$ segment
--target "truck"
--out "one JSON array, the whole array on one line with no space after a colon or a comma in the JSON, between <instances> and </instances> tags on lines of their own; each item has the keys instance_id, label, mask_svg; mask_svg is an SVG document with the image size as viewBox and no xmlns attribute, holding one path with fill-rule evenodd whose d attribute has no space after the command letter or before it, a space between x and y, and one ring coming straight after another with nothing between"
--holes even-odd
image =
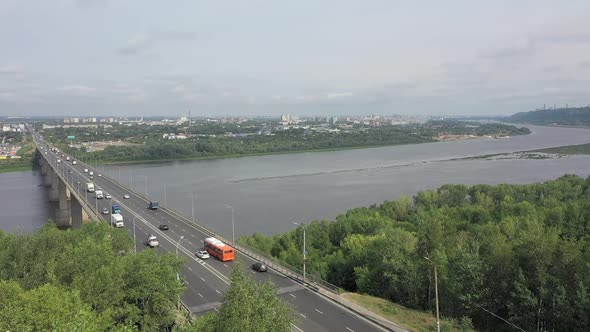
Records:
<instances>
[{"instance_id":1,"label":"truck","mask_svg":"<svg viewBox=\"0 0 590 332\"><path fill-rule=\"evenodd\" d=\"M104 198L103 191L101 190L96 190L96 198L98 199L102 199Z\"/></svg>"},{"instance_id":2,"label":"truck","mask_svg":"<svg viewBox=\"0 0 590 332\"><path fill-rule=\"evenodd\" d=\"M90 182L86 183L86 188L87 192L93 192L95 191L94 184Z\"/></svg>"},{"instance_id":3,"label":"truck","mask_svg":"<svg viewBox=\"0 0 590 332\"><path fill-rule=\"evenodd\" d=\"M116 226L114 227L120 228L124 227L124 226L123 216L122 215L118 213L113 213L115 214L111 214L111 225Z\"/></svg>"},{"instance_id":4,"label":"truck","mask_svg":"<svg viewBox=\"0 0 590 332\"><path fill-rule=\"evenodd\" d=\"M117 204L113 204L112 207L112 214L119 214L121 213L121 209L119 205Z\"/></svg>"},{"instance_id":5,"label":"truck","mask_svg":"<svg viewBox=\"0 0 590 332\"><path fill-rule=\"evenodd\" d=\"M155 201L150 201L149 204L148 208L152 210L157 210L159 207L159 202Z\"/></svg>"}]
</instances>

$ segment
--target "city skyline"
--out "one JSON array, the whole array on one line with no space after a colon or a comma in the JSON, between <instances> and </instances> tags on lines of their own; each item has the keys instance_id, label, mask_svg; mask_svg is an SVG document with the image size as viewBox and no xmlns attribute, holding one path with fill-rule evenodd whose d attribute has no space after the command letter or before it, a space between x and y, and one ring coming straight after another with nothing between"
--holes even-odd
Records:
<instances>
[{"instance_id":1,"label":"city skyline","mask_svg":"<svg viewBox=\"0 0 590 332\"><path fill-rule=\"evenodd\" d=\"M264 1L221 3L184 1L173 4L141 1L75 0L45 2L7 0L0 3L0 36L3 41L3 51L0 55L0 116L170 116L191 110L194 116L242 116L294 114L305 116L320 114L330 115L391 114L414 115L506 115L550 105L586 106L590 84L590 28L590 10L584 1L539 1L479 3L456 1L452 3L400 4L389 1L339 1L283 3Z\"/></svg>"}]
</instances>

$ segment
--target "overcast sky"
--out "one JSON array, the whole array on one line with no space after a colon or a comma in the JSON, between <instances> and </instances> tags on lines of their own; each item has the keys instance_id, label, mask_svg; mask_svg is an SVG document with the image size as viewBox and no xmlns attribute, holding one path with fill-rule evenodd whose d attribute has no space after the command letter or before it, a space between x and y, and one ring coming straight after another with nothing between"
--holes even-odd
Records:
<instances>
[{"instance_id":1,"label":"overcast sky","mask_svg":"<svg viewBox=\"0 0 590 332\"><path fill-rule=\"evenodd\" d=\"M283 113L308 114L510 114L552 104L590 105L590 0L483 1L309 0L285 1L234 0L220 1L175 0L0 0L0 115L182 115L191 110L193 115L274 115Z\"/></svg>"}]
</instances>

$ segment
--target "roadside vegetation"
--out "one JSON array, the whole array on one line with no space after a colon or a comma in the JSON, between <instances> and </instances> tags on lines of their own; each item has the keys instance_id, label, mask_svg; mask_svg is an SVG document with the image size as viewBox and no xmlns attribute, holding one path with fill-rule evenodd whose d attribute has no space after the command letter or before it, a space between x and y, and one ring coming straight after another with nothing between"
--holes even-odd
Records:
<instances>
[{"instance_id":1,"label":"roadside vegetation","mask_svg":"<svg viewBox=\"0 0 590 332\"><path fill-rule=\"evenodd\" d=\"M200 159L312 151L321 151L432 142L440 135L470 135L477 136L492 135L499 136L529 134L529 129L494 123L485 124L451 121L435 121L424 124L413 124L401 126L389 126L377 127L355 126L349 129L338 131L337 126L332 126L333 131L318 131L303 129L274 130L268 129L266 124L256 122L243 125L229 124L210 124L196 125L190 128L166 125L155 126L141 125L131 126L113 125L113 128L58 128L46 131L45 137L65 150L73 150L67 146L66 136L75 136L79 142L113 141L129 143L125 145L108 146L103 150L83 153L88 160L99 160L103 162L123 162L184 159ZM190 132L189 138L172 140L162 137L166 134Z\"/></svg>"},{"instance_id":2,"label":"roadside vegetation","mask_svg":"<svg viewBox=\"0 0 590 332\"><path fill-rule=\"evenodd\" d=\"M33 143L26 143L30 139L24 139L19 133L19 140L20 144L25 144L17 153L18 158L0 159L0 173L18 171L23 171L32 170L34 163L34 155L35 149Z\"/></svg>"},{"instance_id":3,"label":"roadside vegetation","mask_svg":"<svg viewBox=\"0 0 590 332\"><path fill-rule=\"evenodd\" d=\"M365 208L355 208L337 217L335 221L315 221L307 225L307 271L346 290L380 297L410 308L435 312L433 264L437 266L441 313L443 317L458 320L463 328L469 328L469 320L477 330L498 331L512 331L517 326L530 331L540 328L544 330L577 331L590 329L590 266L587 261L590 254L590 179L567 175L553 181L527 185L445 185L436 190L420 192L412 198L406 197ZM258 249L292 266L302 267L302 231L298 228L286 233L270 236L256 234L240 238L240 243Z\"/></svg>"},{"instance_id":4,"label":"roadside vegetation","mask_svg":"<svg viewBox=\"0 0 590 332\"><path fill-rule=\"evenodd\" d=\"M192 331L290 331L293 316L291 307L277 297L277 290L272 283L257 283L245 276L241 269L236 269L232 277L232 285L218 313L208 314L191 322L184 318L186 313L177 310L179 296L183 293L185 288L177 278L177 274L184 261L169 253L159 254L153 250L144 250L134 254L132 240L125 230L115 229L103 223L88 223L78 230L60 231L52 222L33 234L7 234L0 232L0 331Z\"/></svg>"}]
</instances>

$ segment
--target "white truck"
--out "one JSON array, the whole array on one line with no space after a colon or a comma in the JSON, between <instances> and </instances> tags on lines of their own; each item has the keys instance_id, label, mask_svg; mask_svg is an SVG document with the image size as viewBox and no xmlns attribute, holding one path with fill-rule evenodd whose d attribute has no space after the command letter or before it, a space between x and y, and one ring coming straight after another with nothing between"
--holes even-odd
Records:
<instances>
[{"instance_id":1,"label":"white truck","mask_svg":"<svg viewBox=\"0 0 590 332\"><path fill-rule=\"evenodd\" d=\"M96 190L96 198L98 199L102 199L104 198L103 191L101 190Z\"/></svg>"},{"instance_id":2,"label":"white truck","mask_svg":"<svg viewBox=\"0 0 590 332\"><path fill-rule=\"evenodd\" d=\"M124 227L123 215L116 213L115 214L111 214L111 225L116 226L114 227L120 228Z\"/></svg>"},{"instance_id":3,"label":"white truck","mask_svg":"<svg viewBox=\"0 0 590 332\"><path fill-rule=\"evenodd\" d=\"M94 184L90 182L86 183L86 188L87 192L93 192L95 191Z\"/></svg>"}]
</instances>

